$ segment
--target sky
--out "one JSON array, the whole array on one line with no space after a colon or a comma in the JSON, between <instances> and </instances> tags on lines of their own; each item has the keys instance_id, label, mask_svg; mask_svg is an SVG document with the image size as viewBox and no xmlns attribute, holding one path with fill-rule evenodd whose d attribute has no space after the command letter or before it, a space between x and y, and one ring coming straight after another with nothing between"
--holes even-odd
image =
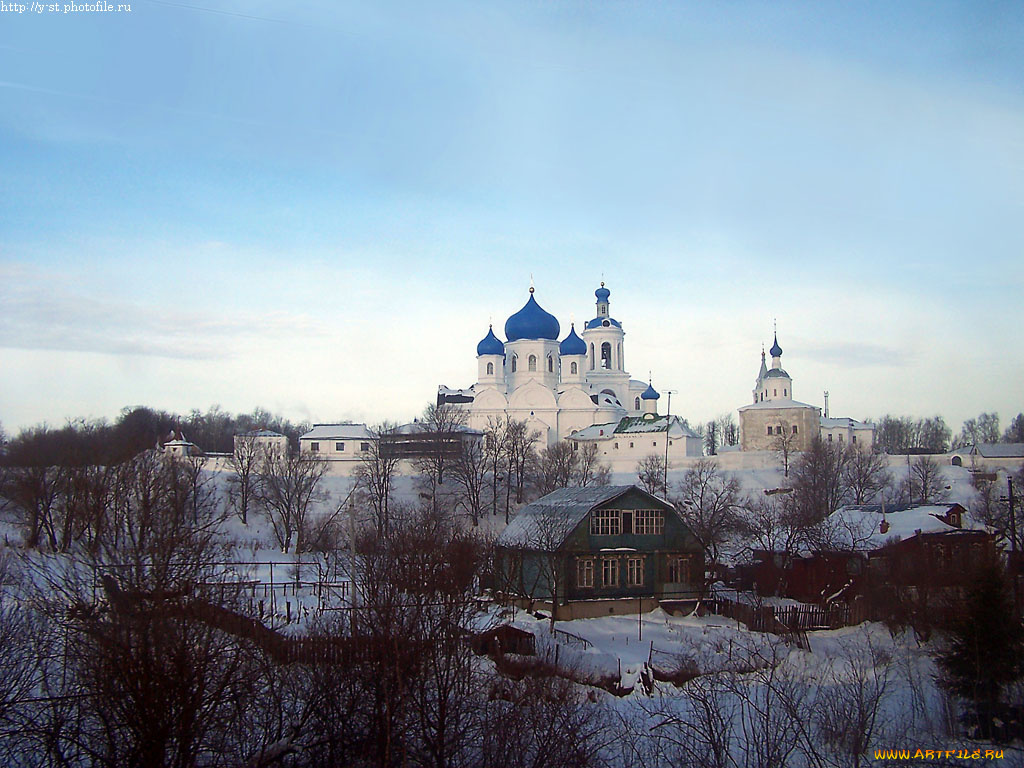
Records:
<instances>
[{"instance_id":1,"label":"sky","mask_svg":"<svg viewBox=\"0 0 1024 768\"><path fill-rule=\"evenodd\" d=\"M173 411L266 408L296 420L408 421L436 397L437 386L466 387L476 379L475 344L525 304L532 279L538 302L567 328L594 316L594 291L603 279L611 291L611 314L623 323L626 367L635 377L675 391L671 410L697 423L749 403L763 345L770 348L774 322L797 399L820 406L827 388L832 416L941 415L954 427L983 411L998 411L1005 424L1024 407L1024 346L1020 344L1024 251L1024 6L1016 2L382 2L231 0L131 0L129 10L64 12L65 3L0 13L0 418L7 434L42 421L56 427L75 417L115 419L123 407L141 404Z\"/></svg>"}]
</instances>

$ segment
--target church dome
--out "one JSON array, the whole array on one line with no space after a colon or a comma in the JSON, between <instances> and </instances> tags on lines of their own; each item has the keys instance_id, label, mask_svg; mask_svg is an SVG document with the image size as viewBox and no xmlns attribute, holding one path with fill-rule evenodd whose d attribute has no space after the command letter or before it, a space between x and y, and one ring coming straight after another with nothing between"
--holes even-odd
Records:
<instances>
[{"instance_id":1,"label":"church dome","mask_svg":"<svg viewBox=\"0 0 1024 768\"><path fill-rule=\"evenodd\" d=\"M530 298L521 310L507 319L505 326L505 334L509 342L525 339L538 339L557 340L560 330L559 322L555 317L542 309L535 299L531 288Z\"/></svg>"},{"instance_id":2,"label":"church dome","mask_svg":"<svg viewBox=\"0 0 1024 768\"><path fill-rule=\"evenodd\" d=\"M660 399L660 395L653 387L649 382L648 388L640 395L641 399L646 400L656 400Z\"/></svg>"},{"instance_id":3,"label":"church dome","mask_svg":"<svg viewBox=\"0 0 1024 768\"><path fill-rule=\"evenodd\" d=\"M779 357L782 355L783 351L779 345L777 339L777 333L775 336L773 345L769 352L772 357Z\"/></svg>"},{"instance_id":4,"label":"church dome","mask_svg":"<svg viewBox=\"0 0 1024 768\"><path fill-rule=\"evenodd\" d=\"M488 334L477 344L477 356L488 355L504 355L504 345L493 333L493 328L489 326Z\"/></svg>"},{"instance_id":5,"label":"church dome","mask_svg":"<svg viewBox=\"0 0 1024 768\"><path fill-rule=\"evenodd\" d=\"M587 351L586 343L576 334L573 324L570 330L570 334L561 342L559 350L560 355L585 355Z\"/></svg>"},{"instance_id":6,"label":"church dome","mask_svg":"<svg viewBox=\"0 0 1024 768\"><path fill-rule=\"evenodd\" d=\"M599 302L607 302L609 298L610 294L610 290L604 287L604 283L602 282L600 287L595 291L595 296Z\"/></svg>"}]
</instances>

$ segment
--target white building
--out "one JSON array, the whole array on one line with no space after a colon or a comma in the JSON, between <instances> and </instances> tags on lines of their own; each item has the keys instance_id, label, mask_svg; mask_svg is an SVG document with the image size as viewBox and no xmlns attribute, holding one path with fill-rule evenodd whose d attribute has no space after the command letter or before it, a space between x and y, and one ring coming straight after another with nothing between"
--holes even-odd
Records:
<instances>
[{"instance_id":1,"label":"white building","mask_svg":"<svg viewBox=\"0 0 1024 768\"><path fill-rule=\"evenodd\" d=\"M767 367L763 348L761 354L761 365L753 390L753 402L738 409L740 425L740 445L742 451L771 451L779 449L782 438L788 439L788 451L803 451L809 447L815 436L820 436L823 441L844 444L853 444L869 449L873 446L874 426L848 418L831 418L821 415L821 408L794 399L793 379L781 365L782 349L775 334L770 352L772 361L771 368Z\"/></svg>"},{"instance_id":2,"label":"white building","mask_svg":"<svg viewBox=\"0 0 1024 768\"><path fill-rule=\"evenodd\" d=\"M255 446L257 450L265 454L284 454L288 452L288 437L282 434L268 429L259 429L237 435L233 439L235 456L239 456L245 449L246 444L250 442Z\"/></svg>"},{"instance_id":3,"label":"white building","mask_svg":"<svg viewBox=\"0 0 1024 768\"><path fill-rule=\"evenodd\" d=\"M602 282L596 293L596 313L578 335L573 324L568 334L559 342L561 328L557 319L538 305L532 286L527 303L505 323L504 331L507 341L501 341L491 328L477 346L478 380L473 386L460 390L439 386L438 403L457 403L468 410L468 426L485 431L491 421L503 420L507 416L527 423L531 429L541 432L541 445L549 445L593 424L618 424L624 417L642 415L641 396L649 384L631 379L624 365L624 331L621 323L610 315L609 291Z\"/></svg>"},{"instance_id":4,"label":"white building","mask_svg":"<svg viewBox=\"0 0 1024 768\"><path fill-rule=\"evenodd\" d=\"M300 437L300 452L317 454L330 461L356 463L371 450L371 443L377 439L375 434L369 430L365 424L345 423L333 423L331 424L315 424L311 430Z\"/></svg>"}]
</instances>

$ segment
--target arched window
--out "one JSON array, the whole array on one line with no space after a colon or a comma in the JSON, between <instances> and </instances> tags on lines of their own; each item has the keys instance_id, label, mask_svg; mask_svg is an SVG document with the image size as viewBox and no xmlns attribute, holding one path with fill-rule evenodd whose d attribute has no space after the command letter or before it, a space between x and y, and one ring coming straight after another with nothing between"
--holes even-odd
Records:
<instances>
[{"instance_id":1,"label":"arched window","mask_svg":"<svg viewBox=\"0 0 1024 768\"><path fill-rule=\"evenodd\" d=\"M601 367L604 369L611 369L611 352L612 350L610 342L604 342L601 346Z\"/></svg>"},{"instance_id":2,"label":"arched window","mask_svg":"<svg viewBox=\"0 0 1024 768\"><path fill-rule=\"evenodd\" d=\"M537 359L535 355L530 355L528 359L528 371L533 372L537 371Z\"/></svg>"},{"instance_id":3,"label":"arched window","mask_svg":"<svg viewBox=\"0 0 1024 768\"><path fill-rule=\"evenodd\" d=\"M589 369L594 371L595 365L595 350L594 345L595 344L591 343L589 353Z\"/></svg>"},{"instance_id":4,"label":"arched window","mask_svg":"<svg viewBox=\"0 0 1024 768\"><path fill-rule=\"evenodd\" d=\"M578 372L578 366L576 362L572 362L570 366L570 371L572 375L576 375Z\"/></svg>"},{"instance_id":5,"label":"arched window","mask_svg":"<svg viewBox=\"0 0 1024 768\"><path fill-rule=\"evenodd\" d=\"M549 373L554 371L553 370L553 358L550 356L548 356L547 361L547 369Z\"/></svg>"},{"instance_id":6,"label":"arched window","mask_svg":"<svg viewBox=\"0 0 1024 768\"><path fill-rule=\"evenodd\" d=\"M486 367L486 371L488 375L493 375L494 371L494 367L492 362L488 362Z\"/></svg>"},{"instance_id":7,"label":"arched window","mask_svg":"<svg viewBox=\"0 0 1024 768\"><path fill-rule=\"evenodd\" d=\"M513 354L511 362L511 369L514 374L517 370L517 356Z\"/></svg>"},{"instance_id":8,"label":"arched window","mask_svg":"<svg viewBox=\"0 0 1024 768\"><path fill-rule=\"evenodd\" d=\"M788 389L784 388L784 397L788 396Z\"/></svg>"},{"instance_id":9,"label":"arched window","mask_svg":"<svg viewBox=\"0 0 1024 768\"><path fill-rule=\"evenodd\" d=\"M640 398L636 396L635 401L635 410L640 410L641 406Z\"/></svg>"}]
</instances>

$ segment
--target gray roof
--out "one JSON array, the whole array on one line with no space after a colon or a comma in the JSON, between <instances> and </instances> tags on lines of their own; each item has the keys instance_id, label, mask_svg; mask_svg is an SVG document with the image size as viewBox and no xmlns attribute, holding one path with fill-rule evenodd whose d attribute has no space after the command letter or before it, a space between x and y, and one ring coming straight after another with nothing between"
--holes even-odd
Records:
<instances>
[{"instance_id":1,"label":"gray roof","mask_svg":"<svg viewBox=\"0 0 1024 768\"><path fill-rule=\"evenodd\" d=\"M987 444L978 444L974 446L978 454L985 458L1019 458L1024 457L1024 443L991 443Z\"/></svg>"},{"instance_id":2,"label":"gray roof","mask_svg":"<svg viewBox=\"0 0 1024 768\"><path fill-rule=\"evenodd\" d=\"M334 424L315 424L313 429L301 436L300 440L309 440L354 439L375 439L375 435L369 430L365 424L341 423Z\"/></svg>"},{"instance_id":3,"label":"gray roof","mask_svg":"<svg viewBox=\"0 0 1024 768\"><path fill-rule=\"evenodd\" d=\"M744 406L738 409L739 411L754 410L793 409L798 408L807 409L812 408L819 411L821 410L818 406L814 406L787 398L781 398L777 399L762 401Z\"/></svg>"},{"instance_id":4,"label":"gray roof","mask_svg":"<svg viewBox=\"0 0 1024 768\"><path fill-rule=\"evenodd\" d=\"M259 429L236 435L236 437L285 437L284 435L278 432L267 429Z\"/></svg>"},{"instance_id":5,"label":"gray roof","mask_svg":"<svg viewBox=\"0 0 1024 768\"><path fill-rule=\"evenodd\" d=\"M769 370L765 375L765 378L782 378L780 377L790 378L788 373L783 369L773 369L775 368Z\"/></svg>"},{"instance_id":6,"label":"gray roof","mask_svg":"<svg viewBox=\"0 0 1024 768\"><path fill-rule=\"evenodd\" d=\"M646 494L642 489L634 485L610 486L591 485L583 488L573 487L556 490L522 508L515 517L496 539L498 545L508 547L522 547L547 551L557 549L575 528L594 507L618 497L633 489Z\"/></svg>"}]
</instances>

